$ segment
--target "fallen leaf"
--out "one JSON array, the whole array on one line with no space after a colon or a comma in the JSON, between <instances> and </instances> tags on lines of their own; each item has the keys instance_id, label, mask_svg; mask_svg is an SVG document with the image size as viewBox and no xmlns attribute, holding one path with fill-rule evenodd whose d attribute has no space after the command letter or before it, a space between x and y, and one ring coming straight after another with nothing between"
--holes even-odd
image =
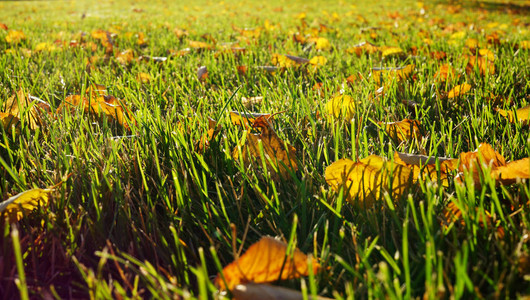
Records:
<instances>
[{"instance_id":1,"label":"fallen leaf","mask_svg":"<svg viewBox=\"0 0 530 300\"><path fill-rule=\"evenodd\" d=\"M350 96L346 95L338 95L329 100L326 105L325 109L330 121L334 120L334 118L341 118L345 120L351 120L355 114L357 103L357 101Z\"/></svg>"},{"instance_id":2,"label":"fallen leaf","mask_svg":"<svg viewBox=\"0 0 530 300\"><path fill-rule=\"evenodd\" d=\"M345 194L346 200L352 204L367 208L369 208L381 197L384 192L388 192L392 200L396 201L409 190L412 184L413 176L413 170L406 166L388 161L379 156L372 155L355 162L349 159L342 159L335 162L326 168L325 173L326 182L338 193L342 188Z\"/></svg>"},{"instance_id":3,"label":"fallen leaf","mask_svg":"<svg viewBox=\"0 0 530 300\"><path fill-rule=\"evenodd\" d=\"M435 73L434 77L437 81L442 82L450 82L457 78L456 71L454 68L447 64L443 64L445 65L440 66L439 70Z\"/></svg>"},{"instance_id":4,"label":"fallen leaf","mask_svg":"<svg viewBox=\"0 0 530 300\"><path fill-rule=\"evenodd\" d=\"M200 66L197 70L197 77L200 82L205 81L208 77L208 70L206 66Z\"/></svg>"},{"instance_id":5,"label":"fallen leaf","mask_svg":"<svg viewBox=\"0 0 530 300\"><path fill-rule=\"evenodd\" d=\"M499 166L493 169L491 174L493 178L494 178L503 185L507 185L515 183L522 179L526 179L530 178L530 158L525 158L510 162L505 165Z\"/></svg>"},{"instance_id":6,"label":"fallen leaf","mask_svg":"<svg viewBox=\"0 0 530 300\"><path fill-rule=\"evenodd\" d=\"M479 56L466 56L466 58L468 62L466 66L466 73L469 74L474 74L475 70L475 66L478 69L479 73L483 76L487 74L491 75L495 74L495 67L494 63L489 61L487 57Z\"/></svg>"},{"instance_id":7,"label":"fallen leaf","mask_svg":"<svg viewBox=\"0 0 530 300\"><path fill-rule=\"evenodd\" d=\"M214 49L214 46L210 44L204 42L196 41L189 41L189 47L193 49L202 50L209 50Z\"/></svg>"},{"instance_id":8,"label":"fallen leaf","mask_svg":"<svg viewBox=\"0 0 530 300\"><path fill-rule=\"evenodd\" d=\"M138 82L143 83L149 83L151 79L151 78L150 74L141 72L139 73L138 73L136 78Z\"/></svg>"},{"instance_id":9,"label":"fallen leaf","mask_svg":"<svg viewBox=\"0 0 530 300\"><path fill-rule=\"evenodd\" d=\"M393 80L400 81L407 79L411 75L414 70L415 66L414 64L410 64L405 66L397 68L372 68L372 77L377 84L380 85L382 80L389 81Z\"/></svg>"},{"instance_id":10,"label":"fallen leaf","mask_svg":"<svg viewBox=\"0 0 530 300\"><path fill-rule=\"evenodd\" d=\"M127 65L131 63L133 61L134 57L134 52L132 49L128 49L121 52L116 55L116 61L121 64L123 65Z\"/></svg>"},{"instance_id":11,"label":"fallen leaf","mask_svg":"<svg viewBox=\"0 0 530 300\"><path fill-rule=\"evenodd\" d=\"M382 49L382 56L385 57L396 55L400 55L404 53L402 49L398 47L386 47Z\"/></svg>"},{"instance_id":12,"label":"fallen leaf","mask_svg":"<svg viewBox=\"0 0 530 300\"><path fill-rule=\"evenodd\" d=\"M215 284L222 290L233 290L238 284L253 283L265 283L296 278L309 275L309 257L296 248L292 253L288 253L287 244L271 237L265 236L249 247L247 251L240 257L225 267L222 272L226 282L226 284L219 273L215 279ZM315 259L311 258L311 265L314 275L321 269L319 264Z\"/></svg>"},{"instance_id":13,"label":"fallen leaf","mask_svg":"<svg viewBox=\"0 0 530 300\"><path fill-rule=\"evenodd\" d=\"M466 83L464 83L464 84L456 86L448 92L448 98L450 99L454 98L467 94L471 89L471 85Z\"/></svg>"},{"instance_id":14,"label":"fallen leaf","mask_svg":"<svg viewBox=\"0 0 530 300\"><path fill-rule=\"evenodd\" d=\"M404 119L405 120L394 122L378 122L387 133L390 137L393 140L399 144L414 139L420 140L421 138L420 127L419 129L420 124L418 120Z\"/></svg>"},{"instance_id":15,"label":"fallen leaf","mask_svg":"<svg viewBox=\"0 0 530 300\"><path fill-rule=\"evenodd\" d=\"M530 119L530 105L528 105L524 107L516 110L515 113L513 111L509 110L497 109L497 112L504 117L508 119L508 121L512 123L521 122L525 124L528 124Z\"/></svg>"},{"instance_id":16,"label":"fallen leaf","mask_svg":"<svg viewBox=\"0 0 530 300\"><path fill-rule=\"evenodd\" d=\"M14 222L18 221L29 214L35 209L39 207L47 204L49 199L49 194L54 190L53 188L47 189L42 189L36 188L18 194L0 203L0 213L5 214L5 216L10 222Z\"/></svg>"},{"instance_id":17,"label":"fallen leaf","mask_svg":"<svg viewBox=\"0 0 530 300\"><path fill-rule=\"evenodd\" d=\"M49 104L42 100L28 95L21 89L7 100L2 108L2 114L0 117L6 131L11 126L19 124L17 121L28 122L29 128L34 130L41 125L41 112L38 108L49 109Z\"/></svg>"},{"instance_id":18,"label":"fallen leaf","mask_svg":"<svg viewBox=\"0 0 530 300\"><path fill-rule=\"evenodd\" d=\"M275 286L264 284L246 283L248 284L238 284L230 291L236 300L301 300L305 299L303 294L301 292L283 287ZM322 297L320 296L314 297L308 294L307 299L312 300L332 300L329 298Z\"/></svg>"},{"instance_id":19,"label":"fallen leaf","mask_svg":"<svg viewBox=\"0 0 530 300\"><path fill-rule=\"evenodd\" d=\"M268 120L270 116L260 116L253 121L252 128L256 128L261 130L261 134L255 134L251 133L251 128L248 129L245 143L241 147L241 154L236 146L232 155L236 161L242 156L243 163L247 166L251 164L256 159L262 158L267 164L274 178L277 179L284 178L282 179L290 178L290 172L295 172L299 169L296 159L296 152L295 148L289 145L285 146L284 142L276 134ZM263 153L264 157L261 157L260 144L263 149ZM260 161L257 165L261 165Z\"/></svg>"},{"instance_id":20,"label":"fallen leaf","mask_svg":"<svg viewBox=\"0 0 530 300\"><path fill-rule=\"evenodd\" d=\"M246 128L251 127L255 120L259 118L263 117L268 119L271 115L272 114L256 113L242 113L235 111L231 111L230 114L231 123L237 126L242 126Z\"/></svg>"},{"instance_id":21,"label":"fallen leaf","mask_svg":"<svg viewBox=\"0 0 530 300\"><path fill-rule=\"evenodd\" d=\"M327 62L327 58L326 58L323 56L316 56L310 59L312 60L309 60L309 63L315 67L317 67L324 66Z\"/></svg>"},{"instance_id":22,"label":"fallen leaf","mask_svg":"<svg viewBox=\"0 0 530 300\"><path fill-rule=\"evenodd\" d=\"M10 44L19 44L21 41L26 39L26 38L25 34L21 31L15 30L9 30L7 35L5 37L6 42Z\"/></svg>"},{"instance_id":23,"label":"fallen leaf","mask_svg":"<svg viewBox=\"0 0 530 300\"><path fill-rule=\"evenodd\" d=\"M368 42L363 42L348 49L345 51L351 54L356 54L359 58L363 53L370 54L377 53L379 50L379 48L373 44L372 44Z\"/></svg>"},{"instance_id":24,"label":"fallen leaf","mask_svg":"<svg viewBox=\"0 0 530 300\"><path fill-rule=\"evenodd\" d=\"M106 95L106 89L100 85L94 85L86 90L86 96L74 95L69 96L61 103L57 109L57 113L62 113L63 109L67 109L73 111L78 108L82 108L86 112L101 118L111 118L126 129L129 129L129 123L136 123L133 115L128 108L122 105L120 100L110 95Z\"/></svg>"}]
</instances>

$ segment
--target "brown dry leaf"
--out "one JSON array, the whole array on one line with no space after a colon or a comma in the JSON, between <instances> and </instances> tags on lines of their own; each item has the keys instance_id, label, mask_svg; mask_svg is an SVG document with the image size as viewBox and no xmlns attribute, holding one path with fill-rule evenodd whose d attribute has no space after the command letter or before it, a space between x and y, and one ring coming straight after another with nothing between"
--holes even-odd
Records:
<instances>
[{"instance_id":1,"label":"brown dry leaf","mask_svg":"<svg viewBox=\"0 0 530 300\"><path fill-rule=\"evenodd\" d=\"M362 207L369 208L387 191L390 195L391 199L395 201L400 198L408 191L412 184L413 176L413 170L409 167L388 161L380 156L372 155L356 162L349 159L342 159L335 162L326 168L325 173L326 182L338 193L342 187L347 201L354 205L356 204Z\"/></svg>"},{"instance_id":2,"label":"brown dry leaf","mask_svg":"<svg viewBox=\"0 0 530 300\"><path fill-rule=\"evenodd\" d=\"M382 126L382 128L386 131L390 138L399 144L414 139L420 140L421 138L420 127L419 129L420 123L418 120L404 119L405 120L394 122L379 122L378 124Z\"/></svg>"},{"instance_id":3,"label":"brown dry leaf","mask_svg":"<svg viewBox=\"0 0 530 300\"><path fill-rule=\"evenodd\" d=\"M503 117L507 118L509 122L514 123L518 121L523 123L524 124L528 124L530 119L530 105L528 105L524 107L516 110L515 113L513 111L509 110L497 109L497 112L503 116Z\"/></svg>"},{"instance_id":4,"label":"brown dry leaf","mask_svg":"<svg viewBox=\"0 0 530 300\"><path fill-rule=\"evenodd\" d=\"M18 221L30 213L35 209L39 207L47 204L49 200L49 194L55 189L51 188L47 189L42 189L36 188L18 194L0 203L0 214L4 215L5 213L5 218L9 220L9 222L14 222Z\"/></svg>"},{"instance_id":5,"label":"brown dry leaf","mask_svg":"<svg viewBox=\"0 0 530 300\"><path fill-rule=\"evenodd\" d=\"M371 74L375 82L380 86L382 79L386 81L390 81L396 79L394 80L401 81L407 79L411 75L414 70L415 66L414 64L410 64L405 66L397 68L373 68Z\"/></svg>"},{"instance_id":6,"label":"brown dry leaf","mask_svg":"<svg viewBox=\"0 0 530 300\"><path fill-rule=\"evenodd\" d=\"M249 247L247 251L238 259L226 266L222 272L226 282L222 278L220 274L215 278L215 284L222 290L233 290L238 284L253 283L266 283L281 280L291 279L309 275L309 257L296 248L291 254L287 252L287 244L271 237L265 236ZM314 275L320 270L320 265L315 259L311 258L311 266Z\"/></svg>"},{"instance_id":7,"label":"brown dry leaf","mask_svg":"<svg viewBox=\"0 0 530 300\"><path fill-rule=\"evenodd\" d=\"M238 284L231 290L232 294L236 300L303 300L304 296L301 292L283 287L268 285L270 284L262 284L249 283L245 284ZM319 296L315 297L308 295L307 300L330 300L332 299Z\"/></svg>"},{"instance_id":8,"label":"brown dry leaf","mask_svg":"<svg viewBox=\"0 0 530 300\"><path fill-rule=\"evenodd\" d=\"M466 83L456 86L448 92L448 98L450 99L454 98L467 94L471 89L471 85Z\"/></svg>"},{"instance_id":9,"label":"brown dry leaf","mask_svg":"<svg viewBox=\"0 0 530 300\"><path fill-rule=\"evenodd\" d=\"M0 23L0 29L6 30L7 31L8 30L8 26L6 24L2 23Z\"/></svg>"},{"instance_id":10,"label":"brown dry leaf","mask_svg":"<svg viewBox=\"0 0 530 300\"><path fill-rule=\"evenodd\" d=\"M128 108L119 103L122 102L113 96L106 95L106 89L100 85L92 85L86 92L86 96L74 95L68 96L57 109L57 113L61 113L64 108L73 111L81 106L85 112L96 115L97 117L110 118L116 121L126 129L130 129L129 124L132 123L136 123L133 115Z\"/></svg>"},{"instance_id":11,"label":"brown dry leaf","mask_svg":"<svg viewBox=\"0 0 530 300\"><path fill-rule=\"evenodd\" d=\"M296 149L289 145L285 146L284 142L276 134L268 120L270 116L260 116L253 121L252 127L262 130L260 134L252 134L250 128L248 129L245 144L241 146L241 154L236 146L233 152L233 156L236 161L239 159L239 155L242 155L242 159L245 165L250 165L256 159L262 158L266 161L269 168L275 179L284 178L290 178L290 173L298 170L296 158ZM260 142L263 149L263 155L266 157L261 157Z\"/></svg>"}]
</instances>

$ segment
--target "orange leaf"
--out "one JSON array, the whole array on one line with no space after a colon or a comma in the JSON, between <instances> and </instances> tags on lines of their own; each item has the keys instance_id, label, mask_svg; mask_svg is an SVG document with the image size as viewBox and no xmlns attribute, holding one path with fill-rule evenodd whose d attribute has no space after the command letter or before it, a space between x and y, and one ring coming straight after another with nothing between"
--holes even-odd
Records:
<instances>
[{"instance_id":1,"label":"orange leaf","mask_svg":"<svg viewBox=\"0 0 530 300\"><path fill-rule=\"evenodd\" d=\"M296 154L296 149L290 145L285 146L284 142L276 134L268 120L269 116L260 116L254 120L252 126L261 130L261 134L252 134L250 128L247 132L246 141L241 147L242 154L236 146L233 152L233 156L235 160L239 159L241 153L245 165L251 165L255 159L260 158L266 161L269 167L268 170L271 171L275 179L286 178L290 178L290 172L295 172L299 169L295 158ZM260 149L260 143L263 149L263 158ZM261 161L257 164L261 165Z\"/></svg>"},{"instance_id":2,"label":"orange leaf","mask_svg":"<svg viewBox=\"0 0 530 300\"><path fill-rule=\"evenodd\" d=\"M471 90L471 85L464 83L464 84L456 86L448 92L448 98L451 99L465 94Z\"/></svg>"},{"instance_id":3,"label":"orange leaf","mask_svg":"<svg viewBox=\"0 0 530 300\"><path fill-rule=\"evenodd\" d=\"M264 236L258 242L251 245L247 251L238 259L226 266L222 272L226 282L224 282L220 274L215 279L215 284L222 290L228 289L232 290L236 285L244 283L263 283L296 278L309 275L309 257L296 248L292 254L287 252L287 244L270 237ZM311 259L313 274L316 274L320 270L320 265L315 259Z\"/></svg>"},{"instance_id":4,"label":"orange leaf","mask_svg":"<svg viewBox=\"0 0 530 300\"><path fill-rule=\"evenodd\" d=\"M528 124L530 119L530 105L528 105L524 107L516 110L515 113L510 110L497 109L498 113L507 118L509 122L514 123L517 121L521 122L525 124Z\"/></svg>"}]
</instances>

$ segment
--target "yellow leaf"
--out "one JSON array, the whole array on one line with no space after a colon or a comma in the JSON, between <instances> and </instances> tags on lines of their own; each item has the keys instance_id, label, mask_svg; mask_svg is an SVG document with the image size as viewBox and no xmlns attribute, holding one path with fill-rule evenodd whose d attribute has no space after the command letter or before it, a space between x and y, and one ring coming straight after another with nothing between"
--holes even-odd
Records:
<instances>
[{"instance_id":1,"label":"yellow leaf","mask_svg":"<svg viewBox=\"0 0 530 300\"><path fill-rule=\"evenodd\" d=\"M402 54L403 52L403 50L401 48L397 47L387 47L389 48L385 48L382 52L382 56L385 57L393 55Z\"/></svg>"},{"instance_id":2,"label":"yellow leaf","mask_svg":"<svg viewBox=\"0 0 530 300\"><path fill-rule=\"evenodd\" d=\"M296 154L295 148L289 145L285 146L284 142L277 136L268 120L268 116L262 116L255 119L252 126L261 130L260 134L252 134L250 128L247 132L246 141L241 147L243 163L247 166L252 164L255 159L263 159L268 165L268 169L273 175L274 179L286 178L290 178L290 172L295 172L299 169L295 158ZM238 160L240 153L236 146L233 153L234 160ZM260 143L263 150L263 158L260 149ZM261 160L257 163L261 166Z\"/></svg>"},{"instance_id":3,"label":"yellow leaf","mask_svg":"<svg viewBox=\"0 0 530 300\"><path fill-rule=\"evenodd\" d=\"M456 159L441 157L430 157L422 155L394 152L394 162L413 168L414 181L417 181L421 176L423 179L428 178L431 180L437 180L444 186L449 186L448 176L450 172L458 168L458 160ZM438 159L440 166L438 170L436 166L436 161Z\"/></svg>"},{"instance_id":4,"label":"yellow leaf","mask_svg":"<svg viewBox=\"0 0 530 300\"><path fill-rule=\"evenodd\" d=\"M189 47L195 49L213 49L214 47L214 46L204 42L196 41L189 41Z\"/></svg>"},{"instance_id":5,"label":"yellow leaf","mask_svg":"<svg viewBox=\"0 0 530 300\"><path fill-rule=\"evenodd\" d=\"M151 77L148 73L144 73L142 72L137 74L137 81L141 83L149 83L151 79Z\"/></svg>"},{"instance_id":6,"label":"yellow leaf","mask_svg":"<svg viewBox=\"0 0 530 300\"><path fill-rule=\"evenodd\" d=\"M226 266L222 272L226 282L222 278L220 274L215 278L215 284L222 290L232 290L237 284L252 283L265 283L296 278L309 275L309 271L308 256L298 249L294 249L293 253L288 253L287 244L271 237L265 236L249 247L247 251L238 259ZM313 272L314 275L319 271L320 265L315 259L311 259Z\"/></svg>"},{"instance_id":7,"label":"yellow leaf","mask_svg":"<svg viewBox=\"0 0 530 300\"><path fill-rule=\"evenodd\" d=\"M390 162L381 157L373 155L356 162L349 159L342 159L335 162L326 168L325 173L326 182L338 193L342 187L348 202L369 208L381 197L384 192L388 192L392 200L396 201L404 194L408 191L411 186L413 177L413 170L406 166Z\"/></svg>"},{"instance_id":8,"label":"yellow leaf","mask_svg":"<svg viewBox=\"0 0 530 300\"><path fill-rule=\"evenodd\" d=\"M7 43L12 44L17 44L26 39L26 38L25 34L21 31L14 30L10 30L6 36L5 39Z\"/></svg>"},{"instance_id":9,"label":"yellow leaf","mask_svg":"<svg viewBox=\"0 0 530 300\"><path fill-rule=\"evenodd\" d=\"M471 85L464 83L464 84L456 86L448 92L448 98L451 99L465 94L471 90Z\"/></svg>"},{"instance_id":10,"label":"yellow leaf","mask_svg":"<svg viewBox=\"0 0 530 300\"><path fill-rule=\"evenodd\" d=\"M0 112L0 118L3 128L8 132L10 132L10 128L14 126L16 129L17 135L19 132L19 128L16 126L18 125L20 120L19 119L18 117L12 115L12 114Z\"/></svg>"},{"instance_id":11,"label":"yellow leaf","mask_svg":"<svg viewBox=\"0 0 530 300\"><path fill-rule=\"evenodd\" d=\"M310 59L309 63L315 66L324 66L327 62L327 58L326 58L323 56L316 56Z\"/></svg>"},{"instance_id":12,"label":"yellow leaf","mask_svg":"<svg viewBox=\"0 0 530 300\"><path fill-rule=\"evenodd\" d=\"M240 113L235 111L231 111L230 113L230 117L232 124L237 125L235 126L251 127L255 120L261 117L268 118L272 115L271 114L255 113Z\"/></svg>"},{"instance_id":13,"label":"yellow leaf","mask_svg":"<svg viewBox=\"0 0 530 300\"><path fill-rule=\"evenodd\" d=\"M350 96L346 95L340 95L336 96L327 102L326 107L326 112L329 118L327 119L332 120L335 118L341 118L345 120L351 120L355 113L356 109L357 101Z\"/></svg>"},{"instance_id":14,"label":"yellow leaf","mask_svg":"<svg viewBox=\"0 0 530 300\"><path fill-rule=\"evenodd\" d=\"M315 49L317 50L326 51L331 49L331 45L328 39L321 37L313 37L315 38L310 38L309 41L315 44Z\"/></svg>"},{"instance_id":15,"label":"yellow leaf","mask_svg":"<svg viewBox=\"0 0 530 300\"><path fill-rule=\"evenodd\" d=\"M410 141L414 138L419 140L421 137L419 126L420 124L418 120L405 119L397 122L378 122L387 133L390 137L393 140L400 144L406 141Z\"/></svg>"},{"instance_id":16,"label":"yellow leaf","mask_svg":"<svg viewBox=\"0 0 530 300\"><path fill-rule=\"evenodd\" d=\"M488 61L493 62L494 60L494 54L491 50L487 49L480 49L479 51L479 55L488 59Z\"/></svg>"},{"instance_id":17,"label":"yellow leaf","mask_svg":"<svg viewBox=\"0 0 530 300\"><path fill-rule=\"evenodd\" d=\"M372 68L372 76L375 82L380 85L383 78L385 81L389 81L394 80L401 81L407 79L411 75L414 70L415 66L414 64L410 64L405 66L397 68Z\"/></svg>"},{"instance_id":18,"label":"yellow leaf","mask_svg":"<svg viewBox=\"0 0 530 300\"><path fill-rule=\"evenodd\" d=\"M498 113L507 118L509 122L514 123L517 121L527 124L529 122L530 118L530 105L528 105L524 107L516 110L515 113L513 111L509 110L497 109Z\"/></svg>"},{"instance_id":19,"label":"yellow leaf","mask_svg":"<svg viewBox=\"0 0 530 300\"><path fill-rule=\"evenodd\" d=\"M530 158L524 158L519 160L510 162L505 165L496 167L492 171L492 175L496 180L502 184L507 185L514 183L521 179L526 179L530 178Z\"/></svg>"},{"instance_id":20,"label":"yellow leaf","mask_svg":"<svg viewBox=\"0 0 530 300\"><path fill-rule=\"evenodd\" d=\"M478 47L479 45L479 43L477 39L472 38L468 38L465 42L465 46L466 46L471 49L474 49Z\"/></svg>"},{"instance_id":21,"label":"yellow leaf","mask_svg":"<svg viewBox=\"0 0 530 300\"><path fill-rule=\"evenodd\" d=\"M520 42L519 43L519 47L520 49L524 49L526 50L530 49L530 42L529 40L525 40Z\"/></svg>"},{"instance_id":22,"label":"yellow leaf","mask_svg":"<svg viewBox=\"0 0 530 300\"><path fill-rule=\"evenodd\" d=\"M31 212L40 206L43 206L47 204L49 199L49 194L55 189L41 189L38 188L30 190L18 194L0 203L0 213L5 214L9 222L14 222L19 220L23 217Z\"/></svg>"},{"instance_id":23,"label":"yellow leaf","mask_svg":"<svg viewBox=\"0 0 530 300\"><path fill-rule=\"evenodd\" d=\"M46 106L50 106L45 102L36 98L28 96L21 88L16 95L14 95L7 100L3 108L4 115L2 123L13 124L12 121L20 120L23 122L27 121L30 129L34 129L38 128L41 123L41 120L38 108L36 102L41 102ZM3 120L7 117L6 121Z\"/></svg>"}]
</instances>

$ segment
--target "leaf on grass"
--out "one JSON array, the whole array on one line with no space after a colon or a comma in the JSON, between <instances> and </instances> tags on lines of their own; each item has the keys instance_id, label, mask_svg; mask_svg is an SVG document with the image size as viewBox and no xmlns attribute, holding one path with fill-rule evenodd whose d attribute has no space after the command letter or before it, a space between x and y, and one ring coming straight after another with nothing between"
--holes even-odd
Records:
<instances>
[{"instance_id":1,"label":"leaf on grass","mask_svg":"<svg viewBox=\"0 0 530 300\"><path fill-rule=\"evenodd\" d=\"M457 78L456 71L454 68L447 64L443 64L445 65L440 66L439 70L435 73L434 77L436 81L443 82L448 82L452 81Z\"/></svg>"},{"instance_id":2,"label":"leaf on grass","mask_svg":"<svg viewBox=\"0 0 530 300\"><path fill-rule=\"evenodd\" d=\"M466 66L466 73L469 74L474 74L475 70L475 68L477 68L480 74L484 76L484 75L488 74L492 75L495 74L495 67L494 63L488 60L487 57L481 56L465 56L468 61L468 62Z\"/></svg>"},{"instance_id":3,"label":"leaf on grass","mask_svg":"<svg viewBox=\"0 0 530 300\"><path fill-rule=\"evenodd\" d=\"M264 159L267 163L268 169L272 172L275 179L282 178L290 178L290 172L295 172L299 169L295 158L296 152L295 148L289 145L285 146L284 142L276 134L268 120L270 116L260 116L253 121L252 128L261 130L261 134L255 134L251 133L251 128L248 129L245 144L241 146L242 153L239 152L237 147L234 149L233 156L236 162L241 154L245 165L249 165L256 159ZM264 157L261 158L260 143L263 149L263 153Z\"/></svg>"},{"instance_id":4,"label":"leaf on grass","mask_svg":"<svg viewBox=\"0 0 530 300\"><path fill-rule=\"evenodd\" d=\"M197 41L189 41L189 47L193 49L200 50L209 50L214 49L214 46L205 42Z\"/></svg>"},{"instance_id":5,"label":"leaf on grass","mask_svg":"<svg viewBox=\"0 0 530 300\"><path fill-rule=\"evenodd\" d=\"M238 259L226 266L222 272L226 282L222 278L220 273L215 279L215 284L222 290L233 290L236 285L248 283L265 283L296 278L309 275L309 257L298 249L294 249L293 253L288 253L287 244L271 237L265 236L249 247L247 251ZM311 265L314 275L321 269L319 264L315 259L311 258Z\"/></svg>"},{"instance_id":6,"label":"leaf on grass","mask_svg":"<svg viewBox=\"0 0 530 300\"><path fill-rule=\"evenodd\" d=\"M326 51L331 49L331 45L328 39L321 37L313 37L315 38L311 38L308 40L309 42L314 44L316 50L322 51Z\"/></svg>"},{"instance_id":7,"label":"leaf on grass","mask_svg":"<svg viewBox=\"0 0 530 300\"><path fill-rule=\"evenodd\" d=\"M495 168L506 165L505 159L502 155L498 153L488 144L482 143L476 150L472 152L465 152L460 154L459 159L459 170L462 172L469 170L480 168L483 166L489 166Z\"/></svg>"},{"instance_id":8,"label":"leaf on grass","mask_svg":"<svg viewBox=\"0 0 530 300\"><path fill-rule=\"evenodd\" d=\"M309 60L309 64L311 64L315 69L319 67L324 66L327 62L327 58L326 58L323 56L316 56L312 58Z\"/></svg>"},{"instance_id":9,"label":"leaf on grass","mask_svg":"<svg viewBox=\"0 0 530 300\"><path fill-rule=\"evenodd\" d=\"M80 107L86 112L94 115L100 118L111 118L126 129L129 129L129 123L136 123L132 113L126 106L122 105L122 101L110 95L106 95L106 89L100 85L92 85L86 92L86 96L74 95L68 96L57 109L57 113L61 113L64 108L73 111Z\"/></svg>"},{"instance_id":10,"label":"leaf on grass","mask_svg":"<svg viewBox=\"0 0 530 300\"><path fill-rule=\"evenodd\" d=\"M127 49L121 52L116 55L116 61L121 64L123 65L127 65L131 63L133 61L134 57L134 51L131 49Z\"/></svg>"},{"instance_id":11,"label":"leaf on grass","mask_svg":"<svg viewBox=\"0 0 530 300\"><path fill-rule=\"evenodd\" d=\"M385 57L397 55L400 55L404 53L402 49L398 47L383 47L385 48L381 49L382 53L382 56Z\"/></svg>"},{"instance_id":12,"label":"leaf on grass","mask_svg":"<svg viewBox=\"0 0 530 300\"><path fill-rule=\"evenodd\" d=\"M28 123L30 129L35 129L41 125L41 121L40 112L43 110L49 110L50 105L43 100L27 95L21 88L17 93L8 99L3 106L0 116L4 129L8 130L9 127L18 125L20 120Z\"/></svg>"},{"instance_id":13,"label":"leaf on grass","mask_svg":"<svg viewBox=\"0 0 530 300\"><path fill-rule=\"evenodd\" d=\"M402 153L400 152L394 152L394 161L399 164L405 165L413 169L414 181L417 181L420 177L423 179L429 178L431 180L439 181L444 186L449 186L449 173L458 168L458 159L439 157L430 157L422 155ZM437 169L436 160L438 160L440 165L440 169Z\"/></svg>"},{"instance_id":14,"label":"leaf on grass","mask_svg":"<svg viewBox=\"0 0 530 300\"><path fill-rule=\"evenodd\" d=\"M507 185L515 183L522 179L526 179L530 178L530 158L525 158L510 162L505 165L496 167L492 171L492 177L502 184Z\"/></svg>"},{"instance_id":15,"label":"leaf on grass","mask_svg":"<svg viewBox=\"0 0 530 300\"><path fill-rule=\"evenodd\" d=\"M530 119L530 105L528 105L524 107L516 110L515 113L513 111L509 110L497 109L497 112L504 117L508 119L508 121L512 123L516 123L518 121L523 123L524 124L528 124Z\"/></svg>"},{"instance_id":16,"label":"leaf on grass","mask_svg":"<svg viewBox=\"0 0 530 300\"><path fill-rule=\"evenodd\" d=\"M382 79L389 81L393 80L400 81L404 80L410 77L410 76L414 70L415 66L414 64L410 64L405 66L397 68L373 68L371 74L375 82L380 86Z\"/></svg>"},{"instance_id":17,"label":"leaf on grass","mask_svg":"<svg viewBox=\"0 0 530 300\"><path fill-rule=\"evenodd\" d=\"M220 131L221 127L222 126L218 125L218 122L213 119L208 117L208 131L202 136L200 140L196 143L195 148L198 153L203 153L205 149L209 146L210 142L215 138Z\"/></svg>"},{"instance_id":18,"label":"leaf on grass","mask_svg":"<svg viewBox=\"0 0 530 300\"><path fill-rule=\"evenodd\" d=\"M26 38L25 34L21 31L15 30L10 30L6 36L5 37L6 42L10 44L19 44L21 41L26 39Z\"/></svg>"},{"instance_id":19,"label":"leaf on grass","mask_svg":"<svg viewBox=\"0 0 530 300\"><path fill-rule=\"evenodd\" d=\"M18 221L27 215L40 206L43 206L47 204L49 199L49 194L54 190L53 188L47 189L42 189L36 188L18 194L0 203L0 213L5 215L9 222L14 222Z\"/></svg>"},{"instance_id":20,"label":"leaf on grass","mask_svg":"<svg viewBox=\"0 0 530 300\"><path fill-rule=\"evenodd\" d=\"M231 291L234 299L241 300L301 300L305 299L303 294L299 291L278 286L274 286L267 284L262 284L249 283L245 284L240 284L235 286ZM330 300L330 298L320 297L322 296L313 297L309 294L306 299L313 300Z\"/></svg>"},{"instance_id":21,"label":"leaf on grass","mask_svg":"<svg viewBox=\"0 0 530 300\"><path fill-rule=\"evenodd\" d=\"M459 85L456 86L448 92L448 98L450 99L454 98L467 94L471 89L471 85L466 83Z\"/></svg>"},{"instance_id":22,"label":"leaf on grass","mask_svg":"<svg viewBox=\"0 0 530 300\"><path fill-rule=\"evenodd\" d=\"M363 42L348 49L345 51L351 54L355 54L359 57L364 53L368 54L372 54L378 52L379 48L373 44L372 44L368 42Z\"/></svg>"},{"instance_id":23,"label":"leaf on grass","mask_svg":"<svg viewBox=\"0 0 530 300\"><path fill-rule=\"evenodd\" d=\"M420 127L420 123L418 120L404 119L405 120L394 122L378 122L387 133L391 139L400 144L406 141L409 141L415 138L417 140L421 139L421 135L419 125Z\"/></svg>"},{"instance_id":24,"label":"leaf on grass","mask_svg":"<svg viewBox=\"0 0 530 300\"><path fill-rule=\"evenodd\" d=\"M206 80L208 77L208 70L206 66L200 66L197 70L197 76L198 80L202 82Z\"/></svg>"},{"instance_id":25,"label":"leaf on grass","mask_svg":"<svg viewBox=\"0 0 530 300\"><path fill-rule=\"evenodd\" d=\"M355 114L357 103L357 101L350 96L346 95L338 95L329 100L326 105L325 109L330 121L334 120L334 118L341 118L345 120L351 120Z\"/></svg>"},{"instance_id":26,"label":"leaf on grass","mask_svg":"<svg viewBox=\"0 0 530 300\"><path fill-rule=\"evenodd\" d=\"M271 114L257 113L242 113L235 111L231 111L230 114L230 118L233 125L246 127L244 128L252 127L253 124L255 120L261 117L268 118L266 119L270 118Z\"/></svg>"},{"instance_id":27,"label":"leaf on grass","mask_svg":"<svg viewBox=\"0 0 530 300\"><path fill-rule=\"evenodd\" d=\"M326 182L338 193L343 188L346 198L346 200L352 204L357 204L363 207L369 208L381 197L384 192L388 192L393 200L399 199L402 195L408 191L412 184L413 174L413 170L406 166L388 161L379 156L372 155L355 162L349 159L342 159L335 162L326 168L325 173Z\"/></svg>"}]
</instances>

